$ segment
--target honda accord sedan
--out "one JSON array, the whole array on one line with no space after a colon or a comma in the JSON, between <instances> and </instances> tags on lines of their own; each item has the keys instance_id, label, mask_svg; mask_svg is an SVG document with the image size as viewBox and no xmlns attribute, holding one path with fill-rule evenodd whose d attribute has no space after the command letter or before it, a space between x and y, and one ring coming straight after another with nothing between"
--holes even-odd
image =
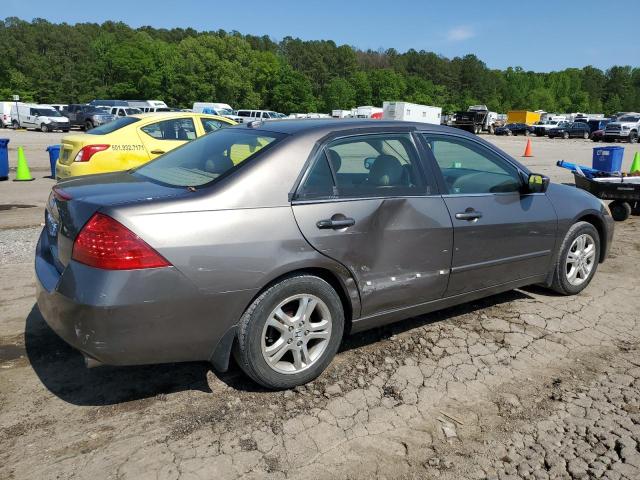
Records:
<instances>
[{"instance_id":1,"label":"honda accord sedan","mask_svg":"<svg viewBox=\"0 0 640 480\"><path fill-rule=\"evenodd\" d=\"M609 250L613 232L612 220L601 202L582 190L549 182L489 143L458 129L419 123L331 119L254 122L213 132L134 170L81 177L57 183L50 196L35 258L39 308L50 327L85 356L88 365L125 365L206 360L224 372L232 355L243 370L258 383L269 388L288 388L315 379L331 361L345 335L531 284L542 284L564 295L577 294L587 286Z\"/></svg>"}]
</instances>

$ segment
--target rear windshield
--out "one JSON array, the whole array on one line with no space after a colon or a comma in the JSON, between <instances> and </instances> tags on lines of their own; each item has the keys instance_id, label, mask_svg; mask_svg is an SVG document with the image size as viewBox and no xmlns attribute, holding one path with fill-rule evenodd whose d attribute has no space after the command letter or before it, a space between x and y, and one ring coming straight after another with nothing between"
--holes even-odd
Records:
<instances>
[{"instance_id":1,"label":"rear windshield","mask_svg":"<svg viewBox=\"0 0 640 480\"><path fill-rule=\"evenodd\" d=\"M92 129L88 130L86 133L94 135L103 135L111 133L124 127L139 121L141 119L134 117L123 117L114 121L104 124Z\"/></svg>"},{"instance_id":2,"label":"rear windshield","mask_svg":"<svg viewBox=\"0 0 640 480\"><path fill-rule=\"evenodd\" d=\"M170 186L191 187L203 186L212 182L222 175L237 167L242 163L257 156L277 143L284 136L276 133L244 129L225 128L211 133L163 155L137 169L135 173Z\"/></svg>"}]
</instances>

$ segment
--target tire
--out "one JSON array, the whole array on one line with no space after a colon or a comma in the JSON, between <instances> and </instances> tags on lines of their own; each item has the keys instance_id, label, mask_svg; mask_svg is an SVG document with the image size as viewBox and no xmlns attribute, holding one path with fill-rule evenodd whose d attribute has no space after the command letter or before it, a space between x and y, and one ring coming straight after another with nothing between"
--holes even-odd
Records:
<instances>
[{"instance_id":1,"label":"tire","mask_svg":"<svg viewBox=\"0 0 640 480\"><path fill-rule=\"evenodd\" d=\"M529 130L525 130L524 133L524 134L526 137L530 136L530 134Z\"/></svg>"},{"instance_id":2,"label":"tire","mask_svg":"<svg viewBox=\"0 0 640 480\"><path fill-rule=\"evenodd\" d=\"M337 293L326 281L313 275L303 274L288 277L270 287L257 297L245 312L239 323L234 355L241 369L258 384L271 389L286 389L307 383L321 374L334 357L340 345L344 330L344 312L340 298ZM309 317L303 317L301 324L296 317L305 298L317 302ZM275 346L276 352L272 354L274 361L270 363L267 358ZM285 316L276 316L276 310L284 312ZM318 338L308 338L315 332ZM304 356L310 361L305 365ZM277 343L283 348L276 348ZM325 325L322 331L320 325Z\"/></svg>"},{"instance_id":3,"label":"tire","mask_svg":"<svg viewBox=\"0 0 640 480\"><path fill-rule=\"evenodd\" d=\"M589 133L585 132L583 135L583 139L588 140L589 138Z\"/></svg>"},{"instance_id":4,"label":"tire","mask_svg":"<svg viewBox=\"0 0 640 480\"><path fill-rule=\"evenodd\" d=\"M493 125L490 125L488 128L488 133L491 135L495 133L495 129Z\"/></svg>"},{"instance_id":5,"label":"tire","mask_svg":"<svg viewBox=\"0 0 640 480\"><path fill-rule=\"evenodd\" d=\"M91 121L86 121L84 125L84 130L86 131L91 129L95 127Z\"/></svg>"},{"instance_id":6,"label":"tire","mask_svg":"<svg viewBox=\"0 0 640 480\"><path fill-rule=\"evenodd\" d=\"M15 131L16 130L20 128L20 125L17 120L13 120L12 123L12 127Z\"/></svg>"},{"instance_id":7,"label":"tire","mask_svg":"<svg viewBox=\"0 0 640 480\"><path fill-rule=\"evenodd\" d=\"M632 204L631 205L631 215L638 216L640 216L640 201L637 201Z\"/></svg>"},{"instance_id":8,"label":"tire","mask_svg":"<svg viewBox=\"0 0 640 480\"><path fill-rule=\"evenodd\" d=\"M68 133L69 131L69 129L65 129L64 128L63 133Z\"/></svg>"},{"instance_id":9,"label":"tire","mask_svg":"<svg viewBox=\"0 0 640 480\"><path fill-rule=\"evenodd\" d=\"M569 133L568 132L564 132L562 137L564 138L562 139L569 139L570 137Z\"/></svg>"},{"instance_id":10,"label":"tire","mask_svg":"<svg viewBox=\"0 0 640 480\"><path fill-rule=\"evenodd\" d=\"M629 140L628 140L630 144L634 144L638 143L638 134L635 132L630 132L629 136Z\"/></svg>"},{"instance_id":11,"label":"tire","mask_svg":"<svg viewBox=\"0 0 640 480\"><path fill-rule=\"evenodd\" d=\"M47 125L43 123L43 124L40 125L40 128L41 132L45 133L49 132L49 129Z\"/></svg>"},{"instance_id":12,"label":"tire","mask_svg":"<svg viewBox=\"0 0 640 480\"><path fill-rule=\"evenodd\" d=\"M587 222L580 221L571 226L562 242L558 256L555 262L553 280L551 288L562 295L573 295L577 294L587 287L595 274L600 256L600 240L598 232L593 225ZM570 255L574 258L576 263L570 262ZM585 240L585 244L581 243L581 238ZM579 248L584 244L584 248Z\"/></svg>"},{"instance_id":13,"label":"tire","mask_svg":"<svg viewBox=\"0 0 640 480\"><path fill-rule=\"evenodd\" d=\"M604 142L607 143L611 143L613 141L612 137L610 137L604 136L603 139Z\"/></svg>"},{"instance_id":14,"label":"tire","mask_svg":"<svg viewBox=\"0 0 640 480\"><path fill-rule=\"evenodd\" d=\"M513 136L513 132L511 130L507 130L507 136Z\"/></svg>"},{"instance_id":15,"label":"tire","mask_svg":"<svg viewBox=\"0 0 640 480\"><path fill-rule=\"evenodd\" d=\"M592 141L594 142L598 142L601 140L597 137L592 137Z\"/></svg>"},{"instance_id":16,"label":"tire","mask_svg":"<svg viewBox=\"0 0 640 480\"><path fill-rule=\"evenodd\" d=\"M630 204L626 202L622 201L614 201L609 204L609 209L611 213L612 217L615 221L624 221L628 219L632 213L632 209Z\"/></svg>"}]
</instances>

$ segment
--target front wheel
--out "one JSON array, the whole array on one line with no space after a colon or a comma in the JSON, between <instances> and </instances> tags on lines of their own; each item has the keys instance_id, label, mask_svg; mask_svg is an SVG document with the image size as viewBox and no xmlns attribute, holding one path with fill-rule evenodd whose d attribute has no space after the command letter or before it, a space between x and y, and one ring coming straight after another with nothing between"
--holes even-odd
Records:
<instances>
[{"instance_id":1,"label":"front wheel","mask_svg":"<svg viewBox=\"0 0 640 480\"><path fill-rule=\"evenodd\" d=\"M91 121L87 121L86 123L85 121L84 127L85 131L87 131L95 127L93 125Z\"/></svg>"},{"instance_id":2,"label":"front wheel","mask_svg":"<svg viewBox=\"0 0 640 480\"><path fill-rule=\"evenodd\" d=\"M49 127L45 124L43 122L40 127L41 132L46 133L49 131Z\"/></svg>"},{"instance_id":3,"label":"front wheel","mask_svg":"<svg viewBox=\"0 0 640 480\"><path fill-rule=\"evenodd\" d=\"M234 352L236 360L244 372L256 382L268 388L281 389L291 388L309 382L322 373L337 352L344 330L344 312L340 298L334 289L323 279L310 275L297 275L285 279L273 285L254 300L241 319L238 328L238 339Z\"/></svg>"},{"instance_id":4,"label":"front wheel","mask_svg":"<svg viewBox=\"0 0 640 480\"><path fill-rule=\"evenodd\" d=\"M15 131L16 130L20 128L19 122L17 120L13 120L12 123L12 127Z\"/></svg>"},{"instance_id":5,"label":"front wheel","mask_svg":"<svg viewBox=\"0 0 640 480\"><path fill-rule=\"evenodd\" d=\"M589 133L584 132L586 133L583 134L583 138L586 140L590 139L589 138Z\"/></svg>"},{"instance_id":6,"label":"front wheel","mask_svg":"<svg viewBox=\"0 0 640 480\"><path fill-rule=\"evenodd\" d=\"M638 142L638 134L635 132L631 132L629 135L629 143L634 144Z\"/></svg>"},{"instance_id":7,"label":"front wheel","mask_svg":"<svg viewBox=\"0 0 640 480\"><path fill-rule=\"evenodd\" d=\"M564 140L565 139L569 139L570 137L569 133L567 132L566 131L563 135Z\"/></svg>"},{"instance_id":8,"label":"front wheel","mask_svg":"<svg viewBox=\"0 0 640 480\"><path fill-rule=\"evenodd\" d=\"M598 232L592 224L582 221L574 224L567 233L561 246L559 254L556 260L552 288L557 292L563 295L575 295L587 287L595 274L600 256L600 240Z\"/></svg>"}]
</instances>

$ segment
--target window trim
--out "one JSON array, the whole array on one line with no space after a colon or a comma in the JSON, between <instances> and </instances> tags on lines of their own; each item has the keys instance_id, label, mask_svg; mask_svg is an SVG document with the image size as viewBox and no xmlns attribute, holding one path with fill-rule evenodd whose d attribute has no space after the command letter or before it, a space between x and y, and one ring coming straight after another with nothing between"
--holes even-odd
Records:
<instances>
[{"instance_id":1,"label":"window trim","mask_svg":"<svg viewBox=\"0 0 640 480\"><path fill-rule=\"evenodd\" d=\"M316 142L309 155L289 195L289 200L294 204L304 204L351 201L395 198L419 198L436 196L440 195L440 189L436 177L428 177L423 160L422 145L417 140L414 134L416 128L399 127L401 128L388 127L378 130L368 130L357 129L332 132ZM414 150L414 165L423 184L415 189L416 194L407 194L396 192L386 195L365 194L357 196L346 196L341 194L336 179L336 174L326 152L329 145L336 141L350 138L368 136L379 136L382 135L405 135L409 137ZM319 196L315 198L300 198L300 190L322 153L332 172L334 195L330 196Z\"/></svg>"},{"instance_id":2,"label":"window trim","mask_svg":"<svg viewBox=\"0 0 640 480\"><path fill-rule=\"evenodd\" d=\"M425 151L425 155L431 165L432 169L437 180L439 189L443 197L489 196L500 196L517 194L522 196L525 185L524 179L530 173L500 151L494 149L475 139L461 134L441 132L425 130L417 130L416 133ZM478 146L482 149L487 150L505 162L515 170L518 175L521 185L520 190L512 192L501 192L469 193L461 194L451 193L445 181L441 170L433 153L426 143L425 134L434 137L462 139L468 141Z\"/></svg>"}]
</instances>

